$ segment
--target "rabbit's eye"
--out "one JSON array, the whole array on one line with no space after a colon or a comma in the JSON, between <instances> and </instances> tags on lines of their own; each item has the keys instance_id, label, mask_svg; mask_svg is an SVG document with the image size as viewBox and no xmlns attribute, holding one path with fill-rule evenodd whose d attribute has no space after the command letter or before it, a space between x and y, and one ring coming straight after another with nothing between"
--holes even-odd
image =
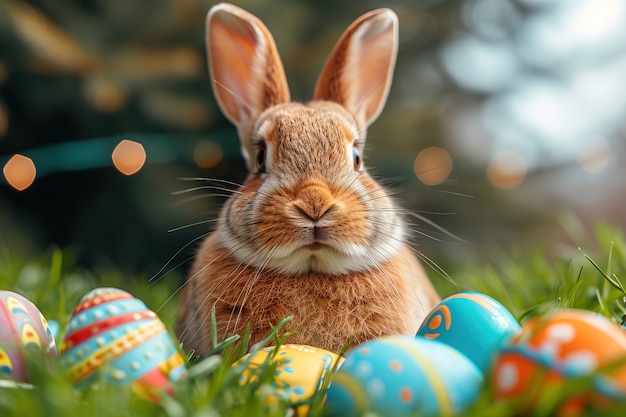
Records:
<instances>
[{"instance_id":1,"label":"rabbit's eye","mask_svg":"<svg viewBox=\"0 0 626 417\"><path fill-rule=\"evenodd\" d=\"M256 154L256 168L258 172L265 172L266 164L266 149L264 146L258 148Z\"/></svg>"},{"instance_id":2,"label":"rabbit's eye","mask_svg":"<svg viewBox=\"0 0 626 417\"><path fill-rule=\"evenodd\" d=\"M353 148L353 155L354 169L355 171L359 171L361 167L362 161L362 159L359 151L357 148Z\"/></svg>"}]
</instances>

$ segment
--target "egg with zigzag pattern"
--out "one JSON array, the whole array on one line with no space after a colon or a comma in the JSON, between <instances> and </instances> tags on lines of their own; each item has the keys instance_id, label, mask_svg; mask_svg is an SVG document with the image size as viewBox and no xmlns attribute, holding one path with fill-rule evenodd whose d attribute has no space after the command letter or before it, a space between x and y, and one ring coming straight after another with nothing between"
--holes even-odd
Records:
<instances>
[{"instance_id":1,"label":"egg with zigzag pattern","mask_svg":"<svg viewBox=\"0 0 626 417\"><path fill-rule=\"evenodd\" d=\"M85 295L72 313L61 347L61 368L77 388L84 388L98 382L131 386L140 394L155 400L159 392L171 392L171 382L177 379L186 372L185 362L178 349L177 344L157 315L147 307L144 303L127 292L116 288L97 288Z\"/></svg>"}]
</instances>

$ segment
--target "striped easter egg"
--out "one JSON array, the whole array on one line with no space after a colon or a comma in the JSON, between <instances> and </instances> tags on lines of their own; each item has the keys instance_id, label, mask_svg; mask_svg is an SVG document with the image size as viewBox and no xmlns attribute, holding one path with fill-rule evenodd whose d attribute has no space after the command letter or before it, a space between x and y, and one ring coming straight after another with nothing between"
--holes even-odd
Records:
<instances>
[{"instance_id":1,"label":"striped easter egg","mask_svg":"<svg viewBox=\"0 0 626 417\"><path fill-rule=\"evenodd\" d=\"M0 290L0 378L6 378L20 382L28 382L28 370L27 365L30 360L43 361L57 356L56 343L46 320L36 306L26 298L12 291Z\"/></svg>"},{"instance_id":2,"label":"striped easter egg","mask_svg":"<svg viewBox=\"0 0 626 417\"><path fill-rule=\"evenodd\" d=\"M61 347L61 367L77 388L83 388L100 381L120 385L130 385L141 394L154 400L153 393L163 390L171 393L170 382L180 377L186 370L185 363L177 348L177 344L157 315L146 307L144 303L127 292L116 288L99 288L91 291L82 298L72 314Z\"/></svg>"},{"instance_id":3,"label":"striped easter egg","mask_svg":"<svg viewBox=\"0 0 626 417\"><path fill-rule=\"evenodd\" d=\"M474 401L479 392L483 377L481 372L473 362L455 349L437 341L419 337L401 336L390 336L364 343L347 353L343 364L331 378L331 384L327 392L327 415L347 417L364 415L368 413L390 417L450 415L461 412Z\"/></svg>"}]
</instances>

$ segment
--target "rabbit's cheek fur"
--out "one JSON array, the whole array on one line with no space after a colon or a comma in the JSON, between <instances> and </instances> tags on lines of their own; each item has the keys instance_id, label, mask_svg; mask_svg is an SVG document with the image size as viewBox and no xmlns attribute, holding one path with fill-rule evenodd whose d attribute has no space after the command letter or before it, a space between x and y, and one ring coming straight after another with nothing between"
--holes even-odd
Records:
<instances>
[{"instance_id":1,"label":"rabbit's cheek fur","mask_svg":"<svg viewBox=\"0 0 626 417\"><path fill-rule=\"evenodd\" d=\"M220 240L241 262L261 269L296 275L311 272L320 272L337 275L374 268L396 255L403 240L403 225L394 210L391 202L380 186L365 173L351 173L340 187L321 180L306 180L286 188L254 176L242 190L242 194L230 200L224 209L223 221L226 226L220 234Z\"/></svg>"},{"instance_id":2,"label":"rabbit's cheek fur","mask_svg":"<svg viewBox=\"0 0 626 417\"><path fill-rule=\"evenodd\" d=\"M273 107L256 122L257 134L252 142L265 149L264 170L250 176L238 194L232 197L224 211L220 241L243 263L265 270L272 270L291 275L312 272L321 272L336 275L377 267L383 262L394 256L403 239L402 224L384 190L359 167L355 168L353 150L358 132L343 108L333 103L315 102Z\"/></svg>"}]
</instances>

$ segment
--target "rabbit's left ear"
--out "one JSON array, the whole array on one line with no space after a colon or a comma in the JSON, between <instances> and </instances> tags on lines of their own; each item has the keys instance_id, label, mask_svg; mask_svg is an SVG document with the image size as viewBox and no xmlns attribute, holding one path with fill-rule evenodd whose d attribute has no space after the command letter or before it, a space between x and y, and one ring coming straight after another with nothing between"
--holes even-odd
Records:
<instances>
[{"instance_id":1,"label":"rabbit's left ear","mask_svg":"<svg viewBox=\"0 0 626 417\"><path fill-rule=\"evenodd\" d=\"M385 103L391 83L396 60L398 40L398 17L391 9L378 9L363 15L350 25L340 38L326 62L316 86L314 97L317 100L328 100L341 104L356 117L363 130L378 117Z\"/></svg>"}]
</instances>

